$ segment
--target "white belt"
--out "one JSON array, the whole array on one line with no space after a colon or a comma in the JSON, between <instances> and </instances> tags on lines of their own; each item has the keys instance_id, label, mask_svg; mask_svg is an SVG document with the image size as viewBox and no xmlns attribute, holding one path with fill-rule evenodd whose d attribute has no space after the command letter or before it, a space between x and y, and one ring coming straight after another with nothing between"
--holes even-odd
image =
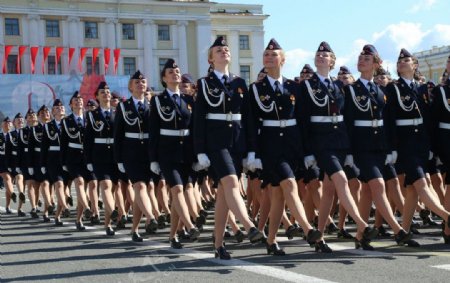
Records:
<instances>
[{"instance_id":1,"label":"white belt","mask_svg":"<svg viewBox=\"0 0 450 283\"><path fill-rule=\"evenodd\" d=\"M17 151L12 151L12 153L11 151L12 155L17 155Z\"/></svg>"},{"instance_id":2,"label":"white belt","mask_svg":"<svg viewBox=\"0 0 450 283\"><path fill-rule=\"evenodd\" d=\"M41 152L41 148L34 148L34 151L37 152Z\"/></svg>"},{"instance_id":3,"label":"white belt","mask_svg":"<svg viewBox=\"0 0 450 283\"><path fill-rule=\"evenodd\" d=\"M99 144L112 144L114 143L114 139L112 138L95 138L94 141L94 143Z\"/></svg>"},{"instance_id":4,"label":"white belt","mask_svg":"<svg viewBox=\"0 0 450 283\"><path fill-rule=\"evenodd\" d=\"M0 152L0 155L5 155L5 152Z\"/></svg>"},{"instance_id":5,"label":"white belt","mask_svg":"<svg viewBox=\"0 0 450 283\"><path fill-rule=\"evenodd\" d=\"M342 115L339 115L335 116L312 116L310 117L310 121L314 123L336 123L341 122L343 121L343 117Z\"/></svg>"},{"instance_id":6,"label":"white belt","mask_svg":"<svg viewBox=\"0 0 450 283\"><path fill-rule=\"evenodd\" d=\"M414 119L402 119L396 120L396 125L399 126L415 126L419 125L423 123L423 119L421 118L418 118Z\"/></svg>"},{"instance_id":7,"label":"white belt","mask_svg":"<svg viewBox=\"0 0 450 283\"><path fill-rule=\"evenodd\" d=\"M263 126L272 127L278 127L282 128L290 126L294 126L297 125L296 120L294 119L289 119L287 120L263 120Z\"/></svg>"},{"instance_id":8,"label":"white belt","mask_svg":"<svg viewBox=\"0 0 450 283\"><path fill-rule=\"evenodd\" d=\"M450 130L450 123L448 123L440 122L439 124L439 128L446 129Z\"/></svg>"},{"instance_id":9,"label":"white belt","mask_svg":"<svg viewBox=\"0 0 450 283\"><path fill-rule=\"evenodd\" d=\"M384 125L383 120L379 120L375 119L373 120L355 120L354 122L354 126L363 127L380 127Z\"/></svg>"},{"instance_id":10,"label":"white belt","mask_svg":"<svg viewBox=\"0 0 450 283\"><path fill-rule=\"evenodd\" d=\"M166 129L160 129L160 135L169 136L189 136L190 132L189 129L174 130Z\"/></svg>"},{"instance_id":11,"label":"white belt","mask_svg":"<svg viewBox=\"0 0 450 283\"><path fill-rule=\"evenodd\" d=\"M134 133L126 132L125 135L125 137L129 138L138 139L147 139L149 138L149 134L147 133Z\"/></svg>"},{"instance_id":12,"label":"white belt","mask_svg":"<svg viewBox=\"0 0 450 283\"><path fill-rule=\"evenodd\" d=\"M76 149L83 149L83 145L82 144L74 143L69 142L68 145L68 147Z\"/></svg>"},{"instance_id":13,"label":"white belt","mask_svg":"<svg viewBox=\"0 0 450 283\"><path fill-rule=\"evenodd\" d=\"M60 151L60 146L50 146L49 149L49 151Z\"/></svg>"},{"instance_id":14,"label":"white belt","mask_svg":"<svg viewBox=\"0 0 450 283\"><path fill-rule=\"evenodd\" d=\"M241 119L241 114L234 114L230 113L226 114L212 113L208 113L206 116L207 119L211 120L215 120L232 121L240 121Z\"/></svg>"},{"instance_id":15,"label":"white belt","mask_svg":"<svg viewBox=\"0 0 450 283\"><path fill-rule=\"evenodd\" d=\"M28 152L28 148L24 148L24 152Z\"/></svg>"}]
</instances>

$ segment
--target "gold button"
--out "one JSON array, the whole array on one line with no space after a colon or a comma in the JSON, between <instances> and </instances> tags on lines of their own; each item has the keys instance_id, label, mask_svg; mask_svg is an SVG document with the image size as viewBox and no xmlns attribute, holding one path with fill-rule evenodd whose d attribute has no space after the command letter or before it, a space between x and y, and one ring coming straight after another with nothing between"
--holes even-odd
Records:
<instances>
[{"instance_id":1,"label":"gold button","mask_svg":"<svg viewBox=\"0 0 450 283\"><path fill-rule=\"evenodd\" d=\"M108 146L108 149L112 148L110 147L112 146Z\"/></svg>"},{"instance_id":2,"label":"gold button","mask_svg":"<svg viewBox=\"0 0 450 283\"><path fill-rule=\"evenodd\" d=\"M178 142L181 144L183 144L183 141Z\"/></svg>"},{"instance_id":3,"label":"gold button","mask_svg":"<svg viewBox=\"0 0 450 283\"><path fill-rule=\"evenodd\" d=\"M82 149L80 152L81 153L83 153Z\"/></svg>"},{"instance_id":4,"label":"gold button","mask_svg":"<svg viewBox=\"0 0 450 283\"><path fill-rule=\"evenodd\" d=\"M109 131L110 129L108 126L107 130Z\"/></svg>"},{"instance_id":5,"label":"gold button","mask_svg":"<svg viewBox=\"0 0 450 283\"><path fill-rule=\"evenodd\" d=\"M377 134L378 132L379 131L374 131L374 134Z\"/></svg>"},{"instance_id":6,"label":"gold button","mask_svg":"<svg viewBox=\"0 0 450 283\"><path fill-rule=\"evenodd\" d=\"M336 101L332 100L331 99L331 103L334 103Z\"/></svg>"},{"instance_id":7,"label":"gold button","mask_svg":"<svg viewBox=\"0 0 450 283\"><path fill-rule=\"evenodd\" d=\"M144 144L143 140L142 142L141 140L141 144Z\"/></svg>"},{"instance_id":8,"label":"gold button","mask_svg":"<svg viewBox=\"0 0 450 283\"><path fill-rule=\"evenodd\" d=\"M282 110L282 107L279 107L279 110Z\"/></svg>"},{"instance_id":9,"label":"gold button","mask_svg":"<svg viewBox=\"0 0 450 283\"><path fill-rule=\"evenodd\" d=\"M377 106L372 107L376 110L377 108Z\"/></svg>"},{"instance_id":10,"label":"gold button","mask_svg":"<svg viewBox=\"0 0 450 283\"><path fill-rule=\"evenodd\" d=\"M227 125L230 127L232 127L232 124Z\"/></svg>"},{"instance_id":11,"label":"gold button","mask_svg":"<svg viewBox=\"0 0 450 283\"><path fill-rule=\"evenodd\" d=\"M178 118L179 121L181 121L181 118Z\"/></svg>"},{"instance_id":12,"label":"gold button","mask_svg":"<svg viewBox=\"0 0 450 283\"><path fill-rule=\"evenodd\" d=\"M231 101L231 98L228 98L228 101Z\"/></svg>"},{"instance_id":13,"label":"gold button","mask_svg":"<svg viewBox=\"0 0 450 283\"><path fill-rule=\"evenodd\" d=\"M334 129L337 129L338 127L339 126L334 126Z\"/></svg>"},{"instance_id":14,"label":"gold button","mask_svg":"<svg viewBox=\"0 0 450 283\"><path fill-rule=\"evenodd\" d=\"M415 129L416 134L419 130L417 129Z\"/></svg>"},{"instance_id":15,"label":"gold button","mask_svg":"<svg viewBox=\"0 0 450 283\"><path fill-rule=\"evenodd\" d=\"M280 133L280 136L283 136L283 133Z\"/></svg>"}]
</instances>

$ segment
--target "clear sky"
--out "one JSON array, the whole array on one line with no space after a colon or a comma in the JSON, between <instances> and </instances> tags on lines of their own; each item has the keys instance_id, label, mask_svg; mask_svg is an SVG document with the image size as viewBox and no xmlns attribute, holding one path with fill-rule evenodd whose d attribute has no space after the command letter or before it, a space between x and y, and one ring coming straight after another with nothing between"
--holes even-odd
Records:
<instances>
[{"instance_id":1,"label":"clear sky","mask_svg":"<svg viewBox=\"0 0 450 283\"><path fill-rule=\"evenodd\" d=\"M340 65L347 65L357 78L356 59L364 44L369 43L375 46L384 61L383 66L395 74L394 66L401 48L407 48L411 53L430 49L434 46L450 45L450 0L322 0L316 1L310 0L215 0L220 3L257 4L263 5L263 12L270 17L264 22L265 32L265 45L273 36L287 53L287 61L282 73L287 77L292 78L298 74L302 66L306 63L313 65L313 57L316 50L321 41L327 41L334 51L337 57L336 69L331 72L335 74Z\"/></svg>"}]
</instances>

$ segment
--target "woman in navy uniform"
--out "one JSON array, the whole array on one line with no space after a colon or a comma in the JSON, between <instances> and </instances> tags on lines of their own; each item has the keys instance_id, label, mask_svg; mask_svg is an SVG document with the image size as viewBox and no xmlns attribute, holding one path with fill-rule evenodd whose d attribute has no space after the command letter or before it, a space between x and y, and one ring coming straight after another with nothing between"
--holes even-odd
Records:
<instances>
[{"instance_id":1,"label":"woman in navy uniform","mask_svg":"<svg viewBox=\"0 0 450 283\"><path fill-rule=\"evenodd\" d=\"M376 86L373 80L374 71L378 68L382 62L374 45L365 45L358 58L358 70L362 75L356 82L351 85L344 86L345 100L345 110L344 117L350 141L350 153L354 156L355 162L360 170L360 178L363 183L361 194L361 198L358 206L360 214L365 221L368 221L369 217L372 200L374 201L377 209L393 230L395 234L395 239L399 245L407 244L411 237L411 233L407 234L402 228L396 220L394 216L386 195L385 186L382 173L386 163L392 163L392 157L387 144L387 139L384 127L384 117L383 113L385 104L384 94L380 88ZM355 238L355 243L356 249L360 247L366 250L373 250L369 240L364 238L359 240Z\"/></svg>"},{"instance_id":2,"label":"woman in navy uniform","mask_svg":"<svg viewBox=\"0 0 450 283\"><path fill-rule=\"evenodd\" d=\"M14 130L9 133L10 138L9 141L11 145L10 150L9 166L12 170L12 174L14 178L17 189L18 187L19 195L18 212L18 216L23 217L27 215L22 211L22 207L26 200L24 192L25 188L24 176L22 171L20 167L21 166L20 155L20 132L24 125L24 119L21 113L17 113L13 120Z\"/></svg>"},{"instance_id":3,"label":"woman in navy uniform","mask_svg":"<svg viewBox=\"0 0 450 283\"><path fill-rule=\"evenodd\" d=\"M369 228L367 223L361 217L349 189L348 181L343 170L344 163L352 166L351 157L346 155L350 145L343 117L344 96L339 88L331 79L329 75L330 70L334 67L336 58L328 43L322 41L316 53L315 62L318 71L308 80L303 81L300 85L300 110L302 135L305 155L304 161L306 168L317 166L324 171L323 195L320 202L318 230L323 233L333 202L335 190L341 203L357 224L357 233L356 237L358 240L365 239L370 240L378 234L377 230ZM316 251L330 253L331 249L321 238L315 245Z\"/></svg>"},{"instance_id":4,"label":"woman in navy uniform","mask_svg":"<svg viewBox=\"0 0 450 283\"><path fill-rule=\"evenodd\" d=\"M111 226L111 220L118 218L118 212L115 208L113 188L113 185L117 185L118 179L118 171L117 166L114 160L113 149L113 136L114 114L113 110L110 105L111 95L109 87L105 82L100 82L95 93L99 106L94 110L87 112L87 117L84 141L84 155L86 163L86 168L95 175L99 183L99 187L105 207L105 227L106 235L111 236L115 235L115 232Z\"/></svg>"},{"instance_id":5,"label":"woman in navy uniform","mask_svg":"<svg viewBox=\"0 0 450 283\"><path fill-rule=\"evenodd\" d=\"M40 160L41 148L41 144L44 126L46 123L50 122L50 112L46 105L42 105L39 109L37 113L38 118L38 122L35 126L31 128L29 140L28 145L28 150L27 159L28 167L27 169L30 175L37 184L37 188L38 192L40 191L44 200L43 222L50 222L48 215L52 213L54 209L52 205L52 201L50 193L49 182L49 178L48 173L44 174L41 171Z\"/></svg>"},{"instance_id":6,"label":"woman in navy uniform","mask_svg":"<svg viewBox=\"0 0 450 283\"><path fill-rule=\"evenodd\" d=\"M53 186L56 193L58 205L55 215L55 226L63 226L63 222L60 221L60 216L63 211L63 216L69 216L70 213L66 202L65 191L65 187L68 180L67 176L62 167L60 155L60 132L62 121L65 115L65 108L59 99L55 99L52 109L53 120L45 124L44 126L41 145L40 166L41 166L40 170L45 175L48 171L48 175L50 183Z\"/></svg>"},{"instance_id":7,"label":"woman in navy uniform","mask_svg":"<svg viewBox=\"0 0 450 283\"><path fill-rule=\"evenodd\" d=\"M71 114L63 119L60 135L61 157L61 162L63 169L68 172L71 180L73 180L77 195L77 206L76 227L80 232L85 230L82 220L84 214L85 219L90 219L92 215L92 212L87 199L85 188L85 186L91 178L91 174L86 167L85 160L82 158L84 150L83 146L85 125L85 119L83 111L83 99L77 90L70 99L70 106L72 110ZM91 205L95 206L97 203L97 199L91 199ZM98 216L98 209L94 212Z\"/></svg>"},{"instance_id":8,"label":"woman in navy uniform","mask_svg":"<svg viewBox=\"0 0 450 283\"><path fill-rule=\"evenodd\" d=\"M284 52L275 39L271 39L263 54L263 62L267 75L264 79L251 85L250 92L251 117L249 118L248 125L249 148L253 149L257 152L249 152L247 160L247 166L251 172L258 168L264 171L263 175L271 185L271 201L269 231L267 242L267 254L285 255L284 250L279 247L276 241L276 236L286 204L294 218L298 220L306 234L308 242L314 242L321 237L321 233L313 228L307 220L303 206L300 200L294 173L298 165L298 160L303 159L303 149L297 120L298 116L298 84L291 80L287 79L281 75L281 69L285 62ZM262 127L258 126L262 119Z\"/></svg>"},{"instance_id":9,"label":"woman in navy uniform","mask_svg":"<svg viewBox=\"0 0 450 283\"><path fill-rule=\"evenodd\" d=\"M171 247L178 249L183 247L176 236L177 229L179 222L182 222L187 229L191 240L196 240L200 233L191 221L187 204L183 192L187 185L193 181L191 176L193 160L192 127L191 115L193 104L193 98L181 93L179 87L181 80L181 75L180 70L173 59L168 59L161 72L161 82L165 89L161 94L153 97L150 104L150 139L149 143L150 167L153 172L158 175L162 172L169 189L172 202L171 209L171 227L169 237Z\"/></svg>"},{"instance_id":10,"label":"woman in navy uniform","mask_svg":"<svg viewBox=\"0 0 450 283\"><path fill-rule=\"evenodd\" d=\"M11 121L9 117L5 117L2 123L2 131L0 134L0 176L2 177L6 190L5 189L6 201L6 213L11 214L10 202L13 200L13 202L16 202L17 195L15 194L13 185L12 174L12 168L8 167L10 155L9 153L10 151L9 133L12 129L12 125Z\"/></svg>"},{"instance_id":11,"label":"woman in navy uniform","mask_svg":"<svg viewBox=\"0 0 450 283\"><path fill-rule=\"evenodd\" d=\"M200 168L206 168L211 165L210 169L219 185L216 195L215 232L215 257L222 259L232 258L223 245L223 238L229 210L236 216L248 232L248 238L253 242L260 240L263 236L250 220L243 200L240 194L239 179L242 169L242 162L243 156L246 151L245 144L245 122L245 117L241 119L247 106L248 90L244 80L234 74L230 74L228 69L231 57L230 51L223 37L218 37L209 49L208 60L213 67L206 77L200 79L197 84L198 90L194 116L194 148Z\"/></svg>"},{"instance_id":12,"label":"woman in navy uniform","mask_svg":"<svg viewBox=\"0 0 450 283\"><path fill-rule=\"evenodd\" d=\"M450 150L449 146L450 140L450 80L448 76L442 84L435 87L432 92L433 98L433 102L431 107L433 135L433 148L438 158L443 164L446 174L444 185L446 186L446 191L444 199L444 206L447 211L450 211ZM443 232L444 241L446 244L450 244L450 229L447 224ZM447 60L446 71L450 73L450 55Z\"/></svg>"},{"instance_id":13,"label":"woman in navy uniform","mask_svg":"<svg viewBox=\"0 0 450 283\"><path fill-rule=\"evenodd\" d=\"M128 100L120 103L116 110L114 126L114 155L120 172L127 174L133 186L135 197L133 205L133 217L132 240L136 242L142 242L143 238L138 234L139 224L143 213L147 217L146 228L147 233L152 233L156 231L158 224L152 211L152 206L147 191L147 185L150 181L150 163L148 153L149 133L149 101L144 98L147 87L147 80L143 74L138 70L129 80L128 88L132 95Z\"/></svg>"},{"instance_id":14,"label":"woman in navy uniform","mask_svg":"<svg viewBox=\"0 0 450 283\"><path fill-rule=\"evenodd\" d=\"M430 140L431 129L428 105L428 101L419 95L418 86L413 78L415 71L418 67L418 61L405 48L400 51L397 63L397 70L400 78L395 82L388 84L386 88L387 98L387 107L389 123L388 129L388 133L394 156L398 154L398 161L405 174L405 182L406 192L405 203L402 215L403 219L402 227L409 232L414 213L419 199L432 211L447 221L447 226L450 226L450 212L445 209L434 194L428 192L429 188L426 178L428 160L430 160L433 156ZM420 246L415 241L408 246Z\"/></svg>"}]
</instances>

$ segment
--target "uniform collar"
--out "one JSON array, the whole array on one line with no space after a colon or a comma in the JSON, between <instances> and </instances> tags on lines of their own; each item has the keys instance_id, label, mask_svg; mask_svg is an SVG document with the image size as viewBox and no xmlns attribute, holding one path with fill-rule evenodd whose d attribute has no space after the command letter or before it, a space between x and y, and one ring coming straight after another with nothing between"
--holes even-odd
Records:
<instances>
[{"instance_id":1,"label":"uniform collar","mask_svg":"<svg viewBox=\"0 0 450 283\"><path fill-rule=\"evenodd\" d=\"M219 80L222 80L223 75L228 75L226 76L230 77L229 72L228 74L219 72L220 71L215 70L213 71Z\"/></svg>"},{"instance_id":2,"label":"uniform collar","mask_svg":"<svg viewBox=\"0 0 450 283\"><path fill-rule=\"evenodd\" d=\"M329 75L326 77L325 77L321 75L317 72L316 73L321 82L325 84L325 79L329 79L331 84L333 81Z\"/></svg>"},{"instance_id":3,"label":"uniform collar","mask_svg":"<svg viewBox=\"0 0 450 283\"><path fill-rule=\"evenodd\" d=\"M372 83L373 86L375 86L375 82L374 84L373 80L370 80L370 81L360 77L359 79L368 90L369 88L368 84L369 82Z\"/></svg>"}]
</instances>

